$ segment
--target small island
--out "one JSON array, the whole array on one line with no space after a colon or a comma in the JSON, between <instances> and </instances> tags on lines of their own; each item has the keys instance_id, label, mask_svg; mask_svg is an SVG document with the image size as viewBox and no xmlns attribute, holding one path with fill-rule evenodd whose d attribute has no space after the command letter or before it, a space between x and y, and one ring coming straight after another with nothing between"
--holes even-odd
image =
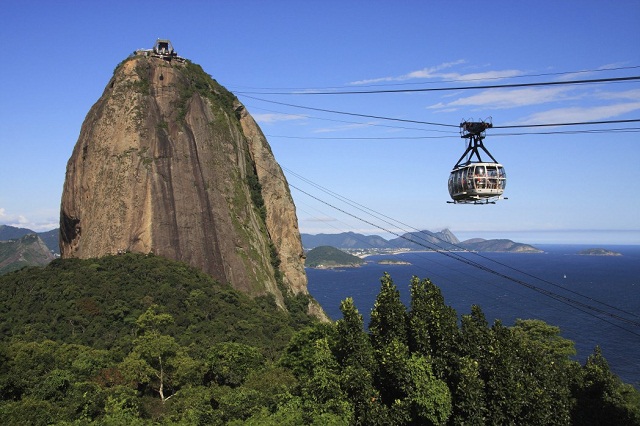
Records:
<instances>
[{"instance_id":1,"label":"small island","mask_svg":"<svg viewBox=\"0 0 640 426\"><path fill-rule=\"evenodd\" d=\"M347 253L334 247L328 246L320 246L309 251L306 255L305 266L311 268L324 269L328 269L352 267L358 267L365 263L365 261L358 257Z\"/></svg>"},{"instance_id":2,"label":"small island","mask_svg":"<svg viewBox=\"0 0 640 426\"><path fill-rule=\"evenodd\" d=\"M394 259L382 259L377 262L377 263L381 265L411 265L411 263L406 261Z\"/></svg>"},{"instance_id":3,"label":"small island","mask_svg":"<svg viewBox=\"0 0 640 426\"><path fill-rule=\"evenodd\" d=\"M622 256L622 254L618 252L613 251L601 248L589 248L591 249L586 249L579 252L578 251L578 255L599 256Z\"/></svg>"}]
</instances>

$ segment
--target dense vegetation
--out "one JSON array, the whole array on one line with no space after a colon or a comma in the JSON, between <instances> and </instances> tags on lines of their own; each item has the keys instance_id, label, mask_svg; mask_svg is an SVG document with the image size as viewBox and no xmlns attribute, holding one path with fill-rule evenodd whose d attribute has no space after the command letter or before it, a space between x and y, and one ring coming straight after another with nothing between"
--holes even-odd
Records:
<instances>
[{"instance_id":1,"label":"dense vegetation","mask_svg":"<svg viewBox=\"0 0 640 426\"><path fill-rule=\"evenodd\" d=\"M524 320L509 328L498 322L489 327L479 306L461 318L445 304L439 289L428 280L411 280L411 307L404 307L391 277L385 274L367 332L351 298L341 302L343 318L334 323L319 324L303 314L305 304L295 299L288 300L289 314L277 309L272 297L250 299L185 265L157 257L128 254L89 260L56 260L46 267L25 269L0 277L0 416L3 424L111 425L190 424L280 425L495 424L640 424L640 394L613 375L597 347L584 366L572 360L573 343L559 336L559 329L540 321Z\"/></svg>"},{"instance_id":2,"label":"dense vegetation","mask_svg":"<svg viewBox=\"0 0 640 426\"><path fill-rule=\"evenodd\" d=\"M362 259L331 246L319 246L309 251L306 255L305 266L310 267L318 267L322 266L325 267L348 266L359 266L365 262Z\"/></svg>"}]
</instances>

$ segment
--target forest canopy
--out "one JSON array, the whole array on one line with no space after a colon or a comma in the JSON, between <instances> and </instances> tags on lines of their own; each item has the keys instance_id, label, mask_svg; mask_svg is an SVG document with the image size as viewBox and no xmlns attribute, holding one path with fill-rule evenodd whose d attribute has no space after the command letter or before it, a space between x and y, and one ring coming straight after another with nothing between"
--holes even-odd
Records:
<instances>
[{"instance_id":1,"label":"forest canopy","mask_svg":"<svg viewBox=\"0 0 640 426\"><path fill-rule=\"evenodd\" d=\"M351 298L341 303L342 319L323 324L306 315L307 297L287 295L287 312L278 308L272 297L250 298L181 263L154 256L127 254L87 260L57 260L44 268L28 268L0 277L0 414L4 424L112 425L189 424L277 425L286 424L342 425L435 424L441 425L484 424L640 424L640 393L613 374L598 347L583 365L574 360L574 343L561 337L559 328L538 320L519 320L512 326L488 324L479 305L461 316L446 304L438 287L427 279L412 278L410 306L404 306L391 276L384 274L367 329Z\"/></svg>"}]
</instances>

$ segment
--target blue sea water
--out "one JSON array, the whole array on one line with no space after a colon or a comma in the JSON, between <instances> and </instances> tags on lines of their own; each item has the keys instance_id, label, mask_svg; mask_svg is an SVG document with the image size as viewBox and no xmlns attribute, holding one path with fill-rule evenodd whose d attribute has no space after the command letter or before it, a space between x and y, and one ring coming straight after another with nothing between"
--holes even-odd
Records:
<instances>
[{"instance_id":1,"label":"blue sea water","mask_svg":"<svg viewBox=\"0 0 640 426\"><path fill-rule=\"evenodd\" d=\"M393 256L379 255L369 257L363 267L332 270L307 269L309 291L333 320L341 318L339 306L343 298L352 297L367 326L374 302L380 288L380 279L384 272L388 272L399 289L403 303L409 304L409 283L412 276L431 279L442 291L446 304L453 307L459 315L469 314L472 304L480 305L490 325L498 318L506 325L512 325L516 319L541 319L552 325L560 327L562 336L575 342L578 360L583 363L596 346L600 346L612 370L626 382L640 388L640 273L640 246L604 246L604 248L622 253L622 256L579 256L578 251L594 246L566 245L536 245L545 252L538 254L496 253L464 253L446 254L431 252L409 252ZM391 259L412 263L408 265L377 264L380 259ZM469 265L457 258L478 264Z\"/></svg>"}]
</instances>

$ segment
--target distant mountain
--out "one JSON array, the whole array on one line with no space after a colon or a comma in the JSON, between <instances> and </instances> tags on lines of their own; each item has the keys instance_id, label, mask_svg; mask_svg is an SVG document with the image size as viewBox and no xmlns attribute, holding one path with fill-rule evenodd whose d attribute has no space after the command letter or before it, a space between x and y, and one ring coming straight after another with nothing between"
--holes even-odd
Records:
<instances>
[{"instance_id":1,"label":"distant mountain","mask_svg":"<svg viewBox=\"0 0 640 426\"><path fill-rule=\"evenodd\" d=\"M59 242L59 227L52 230L43 232L36 232L30 229L24 228L20 228L7 225L0 225L0 241L6 241L14 239L17 239L30 234L37 234L51 251L56 255L60 255Z\"/></svg>"},{"instance_id":2,"label":"distant mountain","mask_svg":"<svg viewBox=\"0 0 640 426\"><path fill-rule=\"evenodd\" d=\"M501 252L534 253L542 251L532 246L505 239L486 240L479 238L472 239L461 242L448 228L438 232L432 232L426 230L406 233L399 237L389 240L376 235L366 235L350 232L335 234L301 234L303 246L306 250L321 246L330 246L340 249L403 249L423 251L428 250L467 250L489 252Z\"/></svg>"},{"instance_id":3,"label":"distant mountain","mask_svg":"<svg viewBox=\"0 0 640 426\"><path fill-rule=\"evenodd\" d=\"M305 264L306 267L317 268L351 267L360 266L364 261L358 257L344 252L334 247L328 246L321 246L313 249L307 253Z\"/></svg>"},{"instance_id":4,"label":"distant mountain","mask_svg":"<svg viewBox=\"0 0 640 426\"><path fill-rule=\"evenodd\" d=\"M302 241L304 249L312 249L321 246L330 246L343 249L374 248L389 248L389 242L380 236L374 235L365 235L352 232L347 232L338 234L319 234L315 235L307 234L301 234Z\"/></svg>"},{"instance_id":5,"label":"distant mountain","mask_svg":"<svg viewBox=\"0 0 640 426\"><path fill-rule=\"evenodd\" d=\"M20 238L6 241L0 241L0 275L9 272L20 269L26 266L42 266L47 264L52 261L55 257L42 240L35 234L31 233Z\"/></svg>"},{"instance_id":6,"label":"distant mountain","mask_svg":"<svg viewBox=\"0 0 640 426\"><path fill-rule=\"evenodd\" d=\"M59 227L50 231L43 232L37 233L37 234L54 254L58 255L60 254L59 241Z\"/></svg>"},{"instance_id":7,"label":"distant mountain","mask_svg":"<svg viewBox=\"0 0 640 426\"><path fill-rule=\"evenodd\" d=\"M483 252L507 252L530 253L540 253L544 251L527 244L517 243L507 239L499 239L487 240L480 238L476 238L474 239L466 240L458 244L467 250Z\"/></svg>"},{"instance_id":8,"label":"distant mountain","mask_svg":"<svg viewBox=\"0 0 640 426\"><path fill-rule=\"evenodd\" d=\"M7 225L0 225L0 241L5 241L20 238L26 235L36 233L29 229L24 228L20 228Z\"/></svg>"},{"instance_id":9,"label":"distant mountain","mask_svg":"<svg viewBox=\"0 0 640 426\"><path fill-rule=\"evenodd\" d=\"M401 248L413 250L460 250L459 244L460 242L450 230L446 229L439 232L421 231L406 233L399 237L389 241L390 246L397 248Z\"/></svg>"}]
</instances>

